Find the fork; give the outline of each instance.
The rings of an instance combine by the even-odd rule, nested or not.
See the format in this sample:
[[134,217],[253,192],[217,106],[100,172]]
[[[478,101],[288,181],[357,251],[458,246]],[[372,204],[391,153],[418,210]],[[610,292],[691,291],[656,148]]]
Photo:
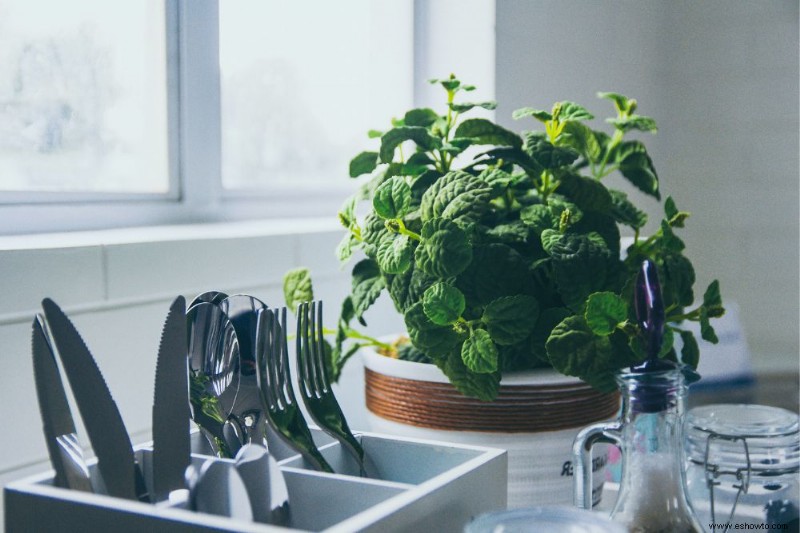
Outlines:
[[258,311],[257,330],[257,356],[260,360],[258,365],[262,370],[257,373],[259,388],[268,423],[287,444],[297,451],[318,470],[333,473],[333,469],[321,454],[314,443],[311,433],[299,407],[292,388],[287,349],[286,307],[278,309],[262,309]]
[[297,338],[298,382],[300,393],[311,417],[325,432],[337,439],[356,460],[359,466],[361,477],[365,476],[365,459],[363,447],[350,430],[338,402],[333,393],[324,362],[325,357],[322,319],[323,301],[301,303],[298,307],[297,318]]

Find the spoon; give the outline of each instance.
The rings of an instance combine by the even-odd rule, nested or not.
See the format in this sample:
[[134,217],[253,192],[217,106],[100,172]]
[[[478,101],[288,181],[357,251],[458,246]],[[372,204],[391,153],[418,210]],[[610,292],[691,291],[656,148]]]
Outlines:
[[290,522],[289,494],[285,480],[276,460],[263,446],[256,444],[246,444],[238,452],[236,458],[236,469],[244,482],[252,507],[253,519],[258,522],[284,526],[288,526]]
[[219,291],[207,291],[198,295],[188,304],[187,309],[189,309],[198,303],[203,303],[201,302],[217,304],[228,296],[227,294]]
[[237,336],[240,361],[239,372],[239,388],[236,400],[227,414],[238,423],[244,438],[243,443],[251,442],[264,445],[266,424],[258,383],[258,372],[264,368],[259,369],[259,359],[256,355],[257,337],[259,333],[258,327],[258,311],[267,308],[266,304],[257,298],[248,295],[239,294],[225,297],[219,304],[222,311],[229,317]]
[[237,336],[233,326],[225,313],[217,305],[206,302],[199,302],[192,306],[187,313],[189,344],[190,389],[191,393],[192,418],[201,428],[217,454],[226,457],[233,457],[240,447],[243,440],[239,424],[229,418],[237,397],[239,386],[239,370],[240,362]]

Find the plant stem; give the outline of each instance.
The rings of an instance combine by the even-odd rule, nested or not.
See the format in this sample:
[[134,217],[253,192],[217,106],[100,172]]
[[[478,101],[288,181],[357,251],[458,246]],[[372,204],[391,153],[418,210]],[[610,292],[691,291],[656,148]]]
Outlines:
[[405,235],[414,240],[419,241],[423,241],[420,235],[408,229],[407,229],[405,225],[401,219],[394,219],[393,221],[396,226],[396,232],[400,234]]
[[595,179],[601,179],[610,173],[613,169],[606,172],[606,165],[610,156],[613,151],[619,144],[621,142],[624,135],[621,130],[615,130],[615,131],[605,153],[603,158],[600,163],[599,168],[595,175]]
[[[383,349],[391,349],[391,345],[374,338],[348,327],[344,330],[348,338],[367,341],[367,343],[363,346],[376,346]],[[328,335],[336,335],[338,332],[334,329],[323,327],[323,334]]]

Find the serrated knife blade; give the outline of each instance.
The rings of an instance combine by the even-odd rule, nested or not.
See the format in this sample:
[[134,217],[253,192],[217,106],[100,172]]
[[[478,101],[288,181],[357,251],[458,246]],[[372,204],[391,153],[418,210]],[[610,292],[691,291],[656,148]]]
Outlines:
[[52,465],[55,472],[54,484],[59,487],[89,492],[93,491],[88,471],[84,462],[81,448],[78,442],[76,430],[63,384],[59,372],[52,345],[48,337],[43,317],[38,313],[32,323],[32,353],[35,383],[43,427],[43,431]]
[[130,440],[117,406],[95,361],[75,327],[55,302],[48,298],[42,301],[45,316],[87,433],[98,462],[98,468],[107,492],[111,496],[133,500],[147,499],[142,477],[135,459]]
[[170,491],[185,488],[185,472],[190,463],[190,418],[188,372],[188,349],[185,299],[181,296],[173,301],[163,327],[156,368],[153,409],[152,413],[153,433],[153,501],[158,501],[168,498]]

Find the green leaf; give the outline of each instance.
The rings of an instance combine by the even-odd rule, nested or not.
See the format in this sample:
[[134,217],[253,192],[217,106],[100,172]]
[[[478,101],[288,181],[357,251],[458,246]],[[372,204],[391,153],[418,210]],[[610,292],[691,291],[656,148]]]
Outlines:
[[348,232],[336,247],[335,252],[337,258],[342,264],[347,262],[351,258],[354,251],[355,250],[360,247],[361,243],[355,236],[353,233]]
[[418,108],[407,111],[404,117],[404,124],[407,126],[418,126],[427,128],[439,119],[438,115],[434,110],[427,108]]
[[396,219],[401,218],[406,215],[409,210],[412,198],[412,193],[411,188],[402,176],[394,176],[380,185],[376,190],[373,199],[373,206],[377,214],[383,218],[388,219]]
[[427,191],[442,175],[439,171],[428,169],[415,178],[411,184],[412,200],[412,206],[420,206],[422,198]]
[[475,246],[472,251],[472,261],[456,281],[456,285],[465,296],[469,307],[478,307],[483,306],[500,297],[518,294],[531,294],[533,281],[528,270],[528,264],[521,254],[511,247],[500,243],[487,244]]
[[569,146],[591,161],[598,161],[602,156],[605,144],[604,139],[604,134],[601,132],[595,132],[583,123],[576,121],[569,121],[564,124],[564,129],[557,139],[558,146]]
[[516,120],[527,117],[533,117],[543,123],[550,120],[553,118],[550,112],[543,110],[526,107],[515,110],[512,114],[512,118]]
[[337,213],[339,221],[344,228],[349,229],[357,225],[356,212],[356,206],[358,202],[358,196],[354,195],[346,199],[339,211]]
[[482,227],[485,235],[489,237],[489,242],[499,242],[505,244],[525,244],[529,243],[532,237],[532,231],[530,227],[521,221],[517,220],[506,224],[499,224],[493,227],[488,228]]
[[699,363],[700,352],[698,344],[694,334],[690,331],[678,330],[682,339],[681,362],[689,366],[693,369],[696,369]]
[[602,183],[595,179],[572,173],[567,173],[561,176],[561,184],[559,188],[559,193],[565,195],[576,205],[583,210],[600,212],[604,213],[610,211],[613,203],[611,195],[608,190]]
[[706,307],[700,307],[700,321],[701,335],[702,339],[715,344],[719,342],[718,338],[713,327],[711,326],[708,313]]
[[356,317],[361,318],[366,310],[377,300],[385,286],[385,282],[377,263],[370,259],[363,259],[356,264],[352,272],[352,284],[351,295],[354,313]]
[[560,223],[567,221],[567,226],[573,225],[579,222],[583,216],[583,211],[574,203],[566,197],[552,193],[547,199],[547,203],[553,217]]
[[491,401],[495,399],[499,391],[500,376],[500,372],[484,373],[477,373],[470,371],[464,363],[460,352],[452,352],[446,359],[436,362],[439,367],[452,383],[462,394],[485,401]]
[[618,222],[626,225],[634,229],[640,229],[645,226],[647,219],[647,214],[643,211],[639,210],[628,198],[626,193],[616,190],[609,190],[612,202],[611,213],[612,217]]
[[436,280],[412,264],[410,268],[401,274],[393,275],[384,274],[389,293],[396,308],[400,313],[405,313],[410,307],[421,299],[424,293]]
[[546,343],[548,356],[555,370],[567,375],[590,379],[590,382],[606,377],[619,366],[614,362],[614,349],[611,336],[596,336],[589,328],[582,316],[575,315],[566,318],[555,327]]
[[379,131],[381,130],[369,129],[367,133],[368,138],[372,139],[376,138],[380,138],[383,134],[385,132]]
[[377,262],[383,272],[390,274],[397,274],[408,270],[411,264],[414,251],[413,242],[405,235],[387,233],[380,241],[377,246]]
[[437,218],[428,221],[423,225],[421,233],[422,241],[415,251],[415,260],[418,267],[430,275],[440,279],[445,279],[459,274],[467,268],[472,258],[472,250],[466,233],[453,222],[445,219]]
[[551,254],[552,250],[554,244],[560,241],[562,234],[555,229],[548,229],[543,230],[541,234],[541,242],[542,246],[546,253]]
[[284,299],[288,308],[292,310],[296,309],[298,304],[305,302],[309,302],[314,299],[310,269],[303,267],[290,270],[284,275],[283,282]]
[[683,228],[685,224],[685,220],[690,216],[689,212],[679,211],[672,197],[670,195],[666,200],[664,206],[666,218],[670,226]]
[[505,164],[516,164],[528,173],[540,173],[543,169],[538,163],[520,148],[502,146],[504,147],[494,148],[474,157],[476,161],[473,165],[481,164],[492,165],[497,165],[501,161]]
[[364,242],[374,246],[377,246],[380,241],[389,233],[385,226],[384,220],[374,211],[370,211],[365,217],[361,235]]
[[461,84],[460,80],[456,79],[454,75],[450,74],[452,75],[448,78],[440,79],[428,79],[429,83],[434,84],[440,84],[448,91],[454,91],[458,89]]
[[685,249],[685,244],[674,232],[669,224],[667,220],[661,220],[661,230],[662,234],[659,240],[659,244],[665,251],[679,253]]
[[481,172],[478,177],[480,179],[490,186],[495,194],[499,194],[515,181],[515,177],[511,174],[501,169],[490,167]]
[[518,295],[500,297],[487,305],[485,309],[481,320],[486,324],[489,333],[493,341],[500,345],[510,345],[518,343],[528,337],[533,330],[539,315],[539,304],[534,297],[522,294]]
[[579,104],[569,101],[563,101],[556,104],[559,106],[558,121],[575,121],[590,120],[594,118],[594,117],[589,111]]
[[655,120],[649,117],[634,114],[629,116],[607,119],[607,121],[617,129],[623,132],[627,132],[633,130],[637,130],[656,133],[657,129]]
[[374,171],[378,163],[379,154],[377,152],[365,151],[360,153],[351,160],[349,166],[349,174],[352,178]]
[[610,251],[603,240],[598,234],[588,235],[564,234],[550,246],[550,255],[553,260],[553,271],[559,293],[567,307],[575,311],[580,310],[588,297],[592,293],[601,291],[605,289],[607,271],[611,256]]
[[620,257],[620,230],[612,216],[592,211],[586,211],[578,222],[571,225],[568,232],[572,233],[589,235],[595,233],[601,236],[605,246],[609,249],[612,259]]
[[486,119],[478,118],[473,118],[463,121],[457,128],[454,135],[455,138],[468,138],[473,140],[477,144],[488,144],[504,146],[511,146],[519,149],[522,145],[522,140],[517,134],[498,125]]
[[617,152],[617,158],[618,167],[623,176],[628,179],[631,183],[645,193],[654,197],[660,200],[658,177],[652,161],[643,144],[638,141],[629,141],[621,144]]
[[433,285],[426,290],[423,296],[423,308],[425,313],[432,322],[438,325],[444,326],[452,324],[457,321],[464,311],[465,307],[465,299],[463,294],[456,288],[449,284],[440,282]]
[[541,234],[546,230],[555,230],[558,225],[558,221],[553,215],[551,211],[546,205],[540,204],[535,204],[523,208],[520,212],[520,220],[535,230],[537,234]]
[[614,332],[618,325],[626,320],[628,313],[628,307],[625,301],[617,295],[611,292],[598,292],[590,295],[587,301],[586,309],[584,316],[586,323],[591,331],[595,334],[601,336],[607,336]]
[[463,344],[461,350],[461,356],[466,366],[470,371],[481,374],[496,372],[498,368],[498,350],[487,331],[480,329],[474,329],[469,337]]
[[662,260],[660,273],[662,280],[662,286],[665,306],[676,306],[683,307],[691,305],[694,300],[693,286],[696,278],[692,264],[687,258],[679,254],[670,253],[664,255]]
[[524,132],[523,135],[525,139],[523,150],[540,165],[543,169],[553,169],[572,164],[579,157],[579,153],[571,148],[556,146],[550,143],[548,139],[539,132]]
[[491,195],[491,189],[486,182],[477,177],[462,171],[453,171],[440,178],[423,194],[420,207],[421,219],[426,222],[436,218],[442,218],[451,220],[462,227],[478,221],[488,208]]
[[627,97],[618,93],[612,92],[598,92],[597,94],[598,98],[604,99],[608,99],[613,101],[618,112],[619,113],[627,113],[630,106],[630,99]]
[[719,317],[723,315],[725,311],[722,305],[720,290],[718,280],[713,280],[706,290],[703,297],[703,305],[706,309],[709,317],[712,318]]
[[484,109],[490,110],[494,110],[497,106],[497,102],[493,101],[488,101],[476,103],[472,102],[454,103],[449,104],[450,109],[456,112],[461,113],[466,112],[476,107],[480,107]]
[[573,313],[567,309],[562,307],[553,307],[541,311],[530,338],[530,348],[537,359],[550,364],[546,348],[546,343],[553,329],[563,320]]
[[414,346],[433,359],[445,357],[456,348],[459,343],[463,340],[463,336],[456,332],[451,326],[440,326],[431,321],[425,313],[422,302],[417,302],[408,309],[404,317],[409,336]]
[[393,160],[395,149],[401,144],[406,141],[413,141],[421,148],[425,150],[430,150],[437,147],[442,143],[439,139],[431,135],[426,128],[419,126],[401,126],[392,129],[383,134],[381,138],[380,159],[387,164]]

